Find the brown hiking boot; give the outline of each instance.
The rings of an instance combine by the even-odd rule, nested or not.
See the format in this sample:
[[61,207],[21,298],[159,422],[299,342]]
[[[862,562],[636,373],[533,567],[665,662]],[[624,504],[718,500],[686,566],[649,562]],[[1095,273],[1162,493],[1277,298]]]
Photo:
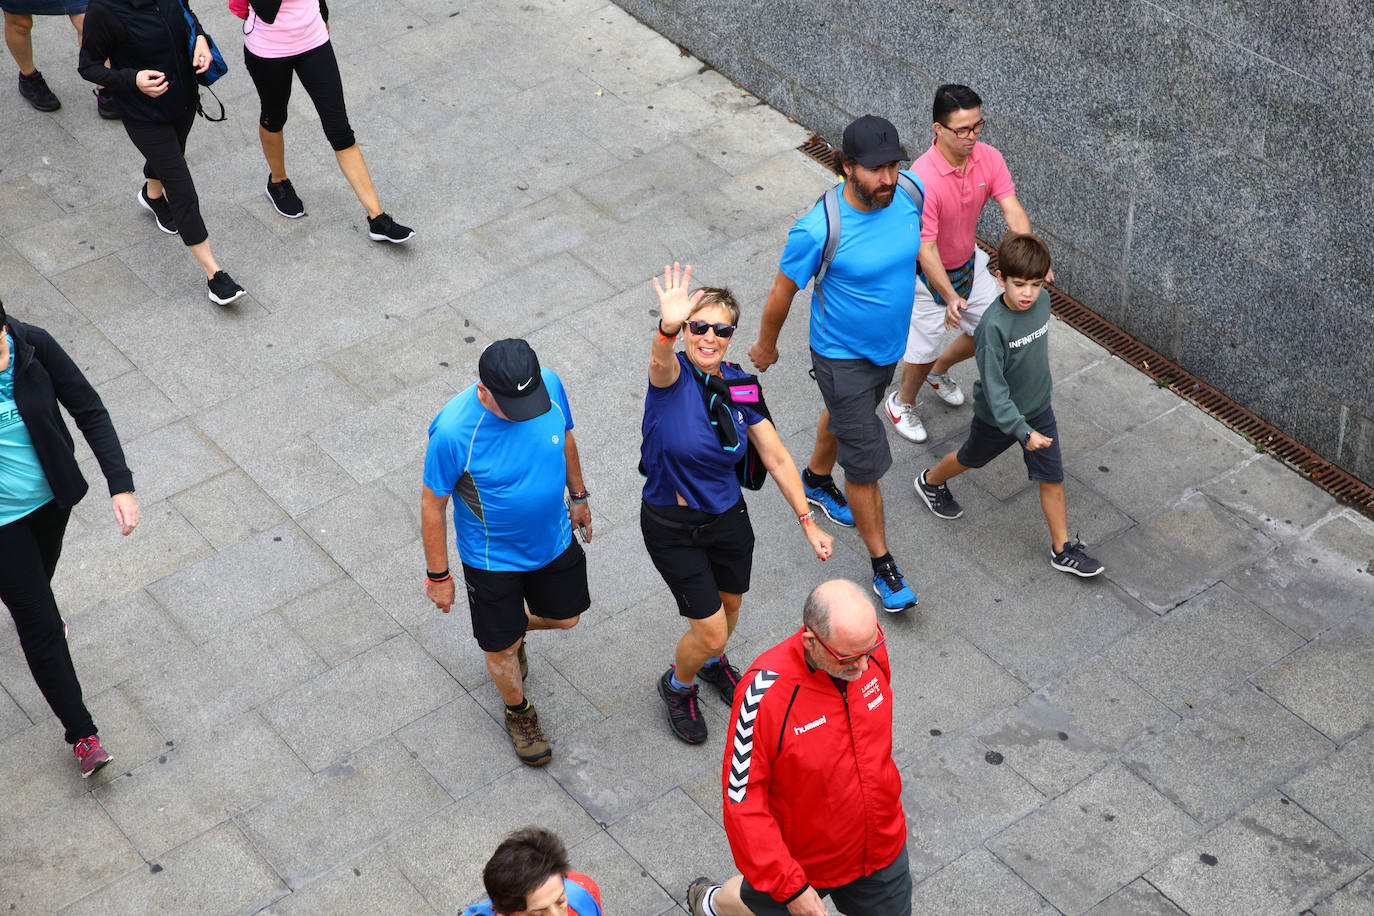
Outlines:
[[514,743],[516,754],[521,761],[530,766],[543,766],[551,760],[551,746],[541,727],[534,707],[530,705],[524,713],[505,712],[505,725]]

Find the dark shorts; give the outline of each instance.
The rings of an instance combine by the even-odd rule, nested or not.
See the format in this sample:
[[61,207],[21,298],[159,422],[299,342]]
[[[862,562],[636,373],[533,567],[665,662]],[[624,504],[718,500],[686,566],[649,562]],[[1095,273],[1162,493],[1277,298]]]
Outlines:
[[653,563],[674,595],[681,615],[693,619],[705,619],[720,610],[722,604],[719,593],[742,594],[749,590],[754,535],[743,496],[739,502],[724,513],[713,515],[683,506],[668,507],[641,505],[641,527],[646,548]]
[[87,6],[87,0],[4,0],[0,7],[4,12],[20,15],[66,15],[85,14]]
[[564,620],[579,615],[590,607],[585,554],[574,538],[565,551],[544,567],[527,572],[482,570],[462,564],[474,636],[484,652],[498,652],[508,649],[525,634],[527,625],[526,604],[533,615],[549,619]]
[[[839,911],[847,916],[910,916],[912,887],[907,851],[905,845],[892,863],[868,875],[837,888],[815,888],[821,897],[829,896]],[[788,916],[787,907],[753,888],[745,878],[740,889],[741,900],[758,916]]]
[[845,472],[845,481],[857,483],[876,483],[892,465],[892,458],[887,437],[887,423],[875,412],[894,376],[896,363],[879,366],[865,359],[830,359],[811,350],[813,374],[830,415],[827,429],[838,441],[838,462]]
[[[1026,421],[1034,430],[1054,440],[1050,447],[1033,451],[1021,449],[1030,480],[1048,483],[1061,483],[1064,478],[1057,422],[1050,406]],[[1016,438],[974,416],[968,438],[957,452],[956,459],[960,464],[970,468],[983,467],[1011,446],[1021,444]]]

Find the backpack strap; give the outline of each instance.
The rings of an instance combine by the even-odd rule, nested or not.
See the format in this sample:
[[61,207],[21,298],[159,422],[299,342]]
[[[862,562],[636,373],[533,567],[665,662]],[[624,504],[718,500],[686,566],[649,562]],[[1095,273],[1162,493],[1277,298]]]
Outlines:
[[839,247],[841,227],[838,186],[828,190],[818,198],[817,203],[823,207],[826,223],[826,238],[819,265],[814,277],[813,288],[823,322],[824,306],[822,283]]
[[918,214],[922,212],[924,195],[919,183],[905,172],[898,170],[897,185],[905,191],[914,203]]
[[570,878],[564,880],[564,889],[570,911],[574,912],[578,916],[602,916],[602,911],[592,894],[588,890]]

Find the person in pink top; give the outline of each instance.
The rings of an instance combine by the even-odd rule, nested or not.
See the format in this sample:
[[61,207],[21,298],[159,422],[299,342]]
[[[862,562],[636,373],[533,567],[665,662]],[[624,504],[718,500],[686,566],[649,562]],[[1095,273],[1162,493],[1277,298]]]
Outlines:
[[245,20],[245,65],[257,89],[261,107],[259,136],[270,170],[266,192],[278,214],[291,219],[305,216],[305,209],[286,174],[284,132],[293,74],[297,75],[318,111],[325,135],[334,150],[339,166],[367,213],[370,238],[375,241],[397,243],[408,241],[414,234],[413,229],[397,224],[381,207],[375,187],[348,120],[339,68],[329,37],[328,8],[324,0],[236,0],[230,7]]
[[[928,436],[913,404],[923,382],[928,382],[944,403],[960,406],[965,398],[955,381],[946,375],[951,366],[974,355],[973,332],[986,309],[1001,291],[987,269],[988,257],[975,243],[978,216],[989,199],[996,201],[1011,232],[1030,233],[1030,220],[1015,195],[1015,186],[1001,152],[977,140],[984,123],[981,111],[982,100],[972,88],[954,83],[938,87],[933,104],[934,137],[930,146],[911,166],[925,189],[918,260],[920,268],[900,384],[886,399],[887,415],[903,438],[923,443]],[[963,332],[941,352],[945,326]]]

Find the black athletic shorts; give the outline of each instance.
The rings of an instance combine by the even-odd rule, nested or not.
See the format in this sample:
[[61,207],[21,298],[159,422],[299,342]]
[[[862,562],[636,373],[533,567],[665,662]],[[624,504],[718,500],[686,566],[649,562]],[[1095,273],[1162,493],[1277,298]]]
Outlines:
[[[829,896],[839,911],[847,916],[911,916],[912,910],[911,899],[912,887],[907,850],[905,845],[892,863],[868,875],[837,888],[815,888],[821,897]],[[740,891],[741,900],[758,916],[788,916],[787,907],[754,888],[744,879]]]
[[981,468],[1013,445],[1022,445],[1022,455],[1030,480],[1047,483],[1062,483],[1064,477],[1057,423],[1051,407],[1047,406],[1044,410],[1026,420],[1032,429],[1054,440],[1049,447],[1032,451],[1026,449],[1015,437],[1004,432],[996,426],[985,422],[975,415],[972,420],[968,438],[955,455],[960,464],[970,468]]
[[837,439],[837,462],[845,470],[845,481],[862,484],[877,482],[891,466],[892,458],[887,436],[888,422],[876,412],[894,375],[896,364],[877,365],[865,359],[837,359],[825,357],[811,350],[813,374],[830,415],[827,430]]
[[579,615],[590,607],[585,554],[574,537],[564,552],[542,568],[525,572],[475,569],[464,563],[463,568],[474,635],[483,652],[498,652],[508,649],[525,634],[527,622],[525,605],[534,616],[557,620],[564,620]]
[[749,589],[754,536],[745,501],[742,495],[736,505],[717,516],[684,506],[651,506],[643,501],[641,507],[641,529],[650,558],[672,592],[683,617],[705,619],[721,609],[720,593],[742,594]]

